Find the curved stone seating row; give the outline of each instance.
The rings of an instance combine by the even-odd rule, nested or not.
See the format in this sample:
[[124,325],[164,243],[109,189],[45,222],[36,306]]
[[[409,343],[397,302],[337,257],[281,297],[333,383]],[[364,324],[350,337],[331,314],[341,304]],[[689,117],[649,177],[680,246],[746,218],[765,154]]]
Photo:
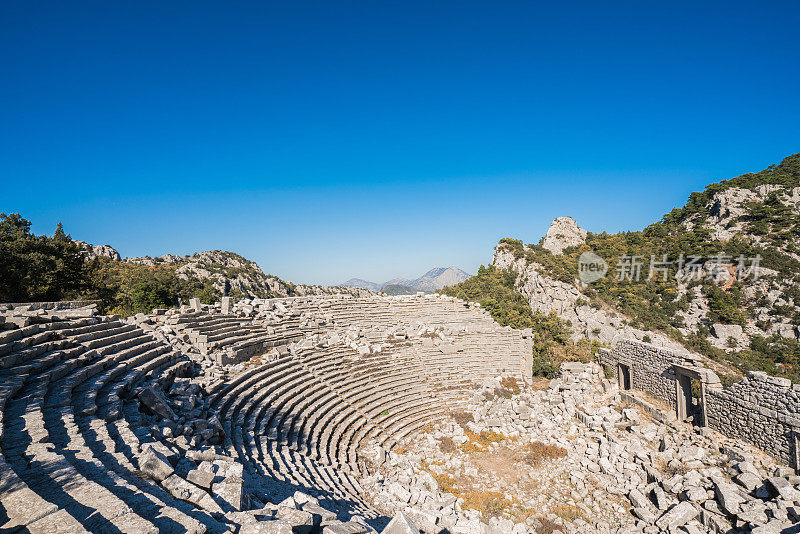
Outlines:
[[224,531],[226,527],[207,514],[171,496],[155,484],[137,476],[138,438],[131,431],[126,420],[120,417],[128,410],[123,405],[123,395],[150,381],[166,380],[176,373],[185,372],[188,361],[140,330],[110,317],[63,321],[0,333],[0,352],[3,356],[0,374],[0,447],[0,528],[11,530],[23,528],[30,532],[183,532]]
[[[379,514],[364,501],[357,479],[364,465],[357,452],[370,442],[391,450],[400,439],[442,417],[478,380],[517,370],[525,351],[518,334],[501,328],[462,303],[435,298],[414,299],[333,297],[293,299],[291,308],[275,305],[279,323],[269,325],[252,317],[218,314],[218,308],[167,314],[175,335],[207,350],[262,350],[303,338],[309,341],[282,350],[275,360],[247,367],[206,387],[208,407],[220,416],[227,438],[225,446],[230,455],[241,460],[258,491],[269,497],[278,485],[290,495],[295,488],[314,494],[332,508],[375,518]],[[141,453],[146,444],[156,445],[156,431],[133,398],[150,385],[163,390],[177,376],[187,376],[195,365],[171,346],[153,326],[146,330],[112,317],[88,317],[38,324],[0,333],[0,529],[24,528],[31,532],[88,531],[115,532],[223,532],[229,527],[201,508],[172,496],[157,484],[139,475]],[[330,324],[339,332],[357,331],[358,351],[329,337],[303,337],[310,333],[323,333]],[[225,374],[225,367],[213,367],[205,379]],[[439,327],[437,339],[418,335]],[[361,338],[373,345],[363,352]]]
[[334,507],[344,507],[372,518],[377,514],[357,496],[358,490],[352,480],[344,474],[316,461],[310,455],[294,452],[297,448],[288,446],[288,437],[291,427],[282,417],[288,412],[288,403],[296,408],[298,399],[308,399],[325,388],[322,384],[308,384],[312,379],[294,358],[283,358],[249,370],[234,378],[218,389],[211,403],[224,419],[230,452],[238,456],[248,469],[267,478],[282,481],[316,494],[323,502]]
[[[215,387],[212,406],[219,411],[229,437],[228,448],[250,469],[266,477],[281,480],[305,488],[317,488],[333,502],[345,503],[369,518],[375,514],[360,498],[360,489],[350,474],[358,470],[357,449],[369,438],[390,447],[404,435],[428,424],[445,412],[440,399],[431,396],[426,386],[418,384],[418,376],[407,371],[372,376],[364,370],[369,363],[349,364],[353,351],[344,347],[312,349],[249,369]],[[371,367],[385,371],[390,366],[375,366],[373,361]]]

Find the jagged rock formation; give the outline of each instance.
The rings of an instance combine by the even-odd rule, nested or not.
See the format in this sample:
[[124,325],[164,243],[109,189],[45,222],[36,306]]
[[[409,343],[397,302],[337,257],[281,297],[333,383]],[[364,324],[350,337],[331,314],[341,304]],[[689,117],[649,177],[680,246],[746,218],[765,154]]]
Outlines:
[[628,319],[611,308],[597,308],[590,306],[588,300],[577,284],[570,284],[551,278],[544,273],[541,266],[530,263],[524,258],[517,259],[512,252],[500,245],[495,250],[492,263],[497,269],[510,269],[517,274],[518,290],[529,302],[532,309],[546,314],[554,313],[570,322],[573,330],[572,337],[578,339],[585,337],[597,340],[604,344],[612,346],[622,339],[632,338],[641,340],[647,336],[655,345],[679,349],[683,347],[664,335],[631,327],[628,323]]
[[192,276],[200,280],[212,280],[215,288],[222,292],[227,281],[232,292],[245,297],[260,298],[348,293],[356,295],[365,295],[370,293],[359,288],[345,289],[320,286],[292,284],[272,275],[265,275],[256,263],[232,252],[216,250],[197,253],[183,257],[170,254],[154,258],[147,257],[125,258],[127,262],[145,265],[172,265],[176,267],[176,274],[185,279]]
[[294,296],[327,295],[345,293],[357,296],[366,296],[373,293],[367,289],[356,287],[341,288],[290,283],[272,275],[266,275],[256,263],[232,252],[218,250],[201,252],[185,256],[168,254],[158,257],[146,257],[121,258],[119,252],[109,245],[94,245],[81,241],[75,241],[85,252],[87,260],[100,258],[115,262],[123,261],[127,263],[149,266],[171,266],[179,278],[187,280],[191,277],[201,281],[210,280],[214,288],[221,293],[227,288],[231,293],[246,298],[265,298]]
[[587,235],[587,231],[579,227],[574,219],[570,217],[557,217],[551,224],[543,240],[542,246],[551,252],[555,255],[561,254],[565,248],[579,245],[584,243]]
[[[732,362],[727,370],[716,364],[715,371],[731,376],[753,368],[798,378],[797,349],[800,345],[800,293],[798,289],[800,218],[800,153],[764,170],[709,185],[704,192],[692,193],[686,205],[676,209],[642,231],[613,234],[594,234],[583,231],[569,218],[556,219],[540,245],[524,245],[520,240],[504,239],[496,247],[492,264],[499,269],[513,269],[518,289],[534,310],[556,314],[571,322],[574,338],[586,337],[611,346],[624,337],[642,340],[664,347],[680,348],[682,343],[712,359]],[[584,255],[597,260],[604,282],[590,276],[596,265],[585,265]]]

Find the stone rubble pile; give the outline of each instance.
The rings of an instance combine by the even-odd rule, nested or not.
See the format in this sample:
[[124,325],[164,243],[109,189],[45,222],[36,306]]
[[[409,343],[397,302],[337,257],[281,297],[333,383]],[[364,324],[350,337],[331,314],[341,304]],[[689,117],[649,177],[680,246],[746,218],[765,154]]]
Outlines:
[[[677,422],[662,424],[648,418],[642,411],[620,403],[614,384],[602,377],[601,368],[595,364],[563,364],[561,378],[552,381],[547,391],[522,392],[507,398],[494,394],[503,390],[500,381],[486,381],[462,413],[433,426],[432,430],[401,443],[402,455],[373,447],[362,453],[375,467],[375,474],[362,480],[377,507],[387,512],[405,511],[425,532],[463,534],[533,533],[537,532],[660,533],[797,532],[800,515],[800,478],[754,449],[745,449],[720,435]],[[527,445],[535,442],[555,446],[564,451],[540,465],[531,466],[522,461]],[[489,515],[467,507],[476,502],[474,487],[501,495],[505,506]],[[471,441],[486,431],[503,437],[479,450],[470,447]],[[487,465],[486,457],[511,458],[505,468]],[[497,473],[519,473],[503,480]]]

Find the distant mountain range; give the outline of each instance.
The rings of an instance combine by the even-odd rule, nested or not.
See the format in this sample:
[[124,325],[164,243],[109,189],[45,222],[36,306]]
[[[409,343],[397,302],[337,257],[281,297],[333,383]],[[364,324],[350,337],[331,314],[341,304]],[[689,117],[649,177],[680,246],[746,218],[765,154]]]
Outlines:
[[454,266],[450,267],[439,267],[432,269],[416,279],[395,278],[383,283],[377,283],[357,278],[351,279],[338,285],[344,287],[354,287],[377,291],[385,290],[388,294],[412,294],[420,291],[430,293],[434,292],[446,286],[452,285],[464,281],[472,275]]

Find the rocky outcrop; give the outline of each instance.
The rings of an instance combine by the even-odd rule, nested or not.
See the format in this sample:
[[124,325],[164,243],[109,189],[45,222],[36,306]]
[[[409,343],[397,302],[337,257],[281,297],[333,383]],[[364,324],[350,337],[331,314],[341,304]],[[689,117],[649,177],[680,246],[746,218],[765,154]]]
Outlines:
[[81,241],[75,241],[73,242],[85,251],[85,255],[88,260],[91,260],[100,257],[108,258],[115,261],[120,261],[121,259],[119,252],[109,245],[94,245]]
[[772,195],[776,195],[776,202],[786,207],[800,215],[800,187],[788,188],[775,184],[764,184],[751,189],[736,187],[732,187],[714,194],[706,207],[708,214],[707,220],[701,221],[701,217],[697,215],[689,218],[684,225],[691,230],[695,225],[700,224],[710,229],[712,238],[719,241],[727,241],[733,238],[742,238],[760,246],[765,243],[761,237],[748,231],[747,222],[753,206],[765,202]]
[[681,345],[660,334],[631,327],[626,317],[610,309],[592,307],[583,293],[573,284],[568,284],[548,277],[540,272],[541,267],[527,262],[524,258],[516,259],[513,253],[499,246],[495,250],[492,263],[496,269],[510,269],[517,274],[517,289],[529,303],[533,310],[546,314],[554,313],[571,323],[574,339],[584,338],[595,339],[604,344],[613,346],[619,340],[625,338],[643,339],[647,336],[654,345],[679,349]]
[[356,287],[344,288],[290,283],[272,275],[265,274],[256,263],[232,252],[219,250],[207,251],[184,256],[168,254],[157,257],[143,256],[122,259],[117,251],[108,245],[94,245],[80,241],[75,242],[85,250],[87,259],[103,258],[151,267],[164,266],[174,268],[177,275],[183,279],[195,278],[201,281],[210,280],[215,288],[223,294],[227,286],[228,292],[248,298],[265,298],[295,296],[328,295],[345,293],[357,296],[368,296],[374,292]]
[[566,248],[583,244],[587,236],[587,231],[579,227],[574,219],[570,217],[557,217],[551,224],[544,238],[542,246],[555,255],[560,255]]

